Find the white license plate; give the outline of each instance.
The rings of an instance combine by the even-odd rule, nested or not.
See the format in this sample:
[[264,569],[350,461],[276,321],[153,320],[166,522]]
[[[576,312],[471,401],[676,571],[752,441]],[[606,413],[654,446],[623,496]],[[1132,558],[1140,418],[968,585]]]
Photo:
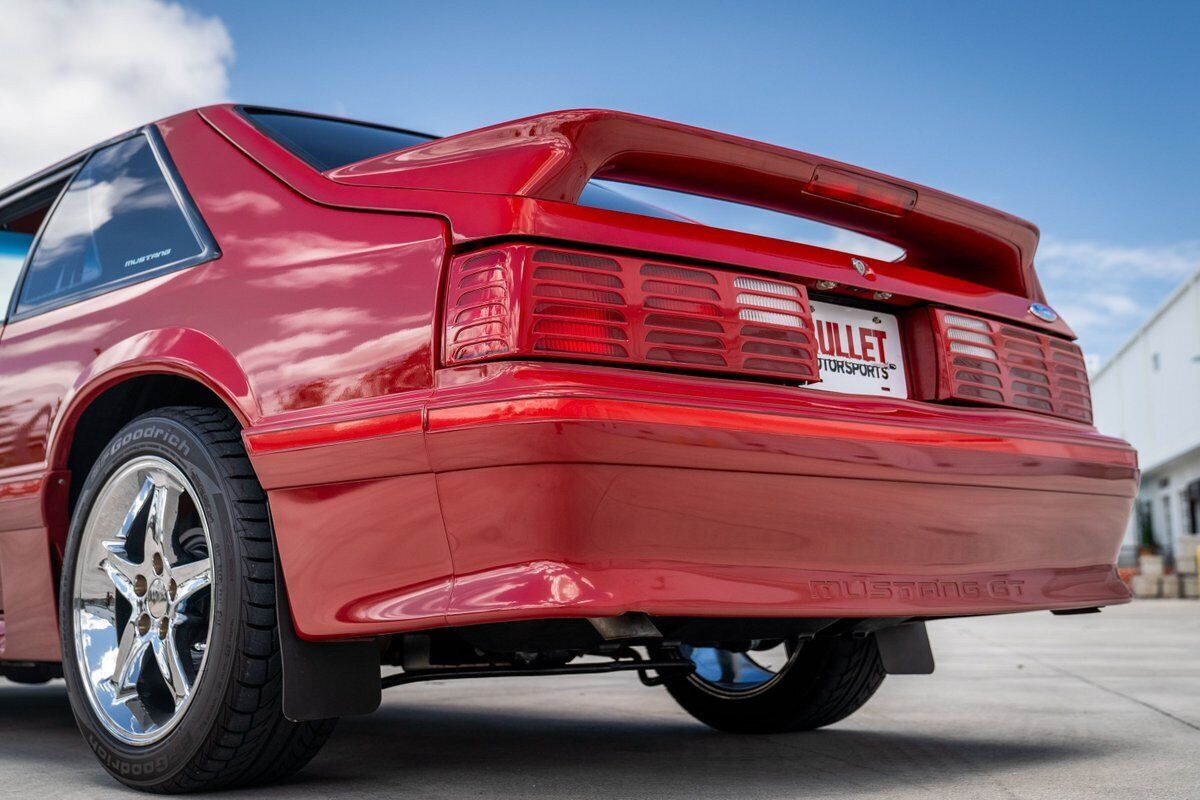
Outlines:
[[876,395],[906,398],[908,393],[899,323],[895,315],[834,304],[812,301],[811,305],[816,335],[821,380],[807,388],[857,394]]

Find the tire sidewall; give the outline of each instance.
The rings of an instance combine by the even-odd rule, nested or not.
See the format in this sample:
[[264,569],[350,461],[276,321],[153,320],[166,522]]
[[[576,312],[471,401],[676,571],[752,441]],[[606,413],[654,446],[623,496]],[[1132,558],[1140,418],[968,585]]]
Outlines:
[[[666,689],[681,707],[700,721],[719,730],[737,733],[779,733],[823,727],[852,713],[873,694],[882,680],[882,667],[878,667],[878,654],[873,638],[838,637],[803,641],[785,669],[765,690],[743,694],[716,692],[695,674],[664,681]],[[863,674],[863,693],[854,694],[855,701],[845,703],[836,710],[828,707],[829,699],[835,695],[848,657],[879,668]]]
[[727,727],[740,716],[750,720],[758,720],[778,714],[783,708],[797,705],[812,690],[826,659],[820,647],[813,647],[811,642],[802,642],[790,657],[784,669],[763,688],[742,693],[717,690],[696,674],[673,678],[665,682],[668,692],[693,715],[715,727]]
[[[156,412],[134,420],[114,436],[91,469],[78,498],[68,533],[60,587],[60,632],[64,672],[73,713],[85,739],[105,768],[128,784],[160,784],[188,766],[197,751],[207,743],[221,713],[239,643],[237,637],[241,613],[240,592],[242,578],[229,492],[207,446],[182,420],[163,412]],[[204,671],[185,714],[163,740],[144,746],[129,745],[110,734],[91,706],[79,671],[74,632],[74,583],[83,531],[100,489],[115,471],[134,458],[149,455],[161,457],[177,467],[191,484],[208,527],[213,573],[211,593],[211,621]]]

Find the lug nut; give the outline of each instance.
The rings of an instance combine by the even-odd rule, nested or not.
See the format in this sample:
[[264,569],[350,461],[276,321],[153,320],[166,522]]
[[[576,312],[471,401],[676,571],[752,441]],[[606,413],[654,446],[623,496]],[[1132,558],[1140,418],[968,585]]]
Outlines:
[[168,584],[168,593],[171,600],[174,601],[176,597],[178,588],[175,580],[171,579]]
[[149,614],[143,613],[138,619],[136,625],[139,635],[145,635],[149,630],[151,626],[151,620]]
[[155,573],[161,575],[163,571],[163,561],[161,555],[157,553],[153,554],[152,562],[153,568]]
[[133,587],[135,594],[139,597],[145,596],[148,588],[148,583],[145,576],[138,574],[133,581]]
[[160,618],[158,626],[160,639],[165,639],[169,632],[169,622],[168,618],[164,616],[165,617]]

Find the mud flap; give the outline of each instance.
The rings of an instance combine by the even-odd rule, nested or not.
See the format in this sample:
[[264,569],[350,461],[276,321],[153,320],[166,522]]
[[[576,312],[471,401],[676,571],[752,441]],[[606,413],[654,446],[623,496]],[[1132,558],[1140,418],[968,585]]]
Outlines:
[[278,630],[283,680],[283,714],[293,722],[310,721],[370,713],[377,709],[381,701],[381,676],[379,646],[373,639],[330,642],[311,642],[301,639],[296,632],[281,568],[276,558],[276,579]]
[[932,651],[924,621],[915,621],[878,629],[874,634],[883,667],[888,674],[933,674],[935,666]]

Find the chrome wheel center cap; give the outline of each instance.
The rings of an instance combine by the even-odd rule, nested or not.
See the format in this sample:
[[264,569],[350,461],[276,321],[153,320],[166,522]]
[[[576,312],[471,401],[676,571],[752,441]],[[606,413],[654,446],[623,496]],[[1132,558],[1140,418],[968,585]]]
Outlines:
[[148,612],[155,618],[160,618],[166,615],[169,609],[169,599],[167,589],[165,585],[161,579],[155,579],[150,585],[146,597],[146,603]]

